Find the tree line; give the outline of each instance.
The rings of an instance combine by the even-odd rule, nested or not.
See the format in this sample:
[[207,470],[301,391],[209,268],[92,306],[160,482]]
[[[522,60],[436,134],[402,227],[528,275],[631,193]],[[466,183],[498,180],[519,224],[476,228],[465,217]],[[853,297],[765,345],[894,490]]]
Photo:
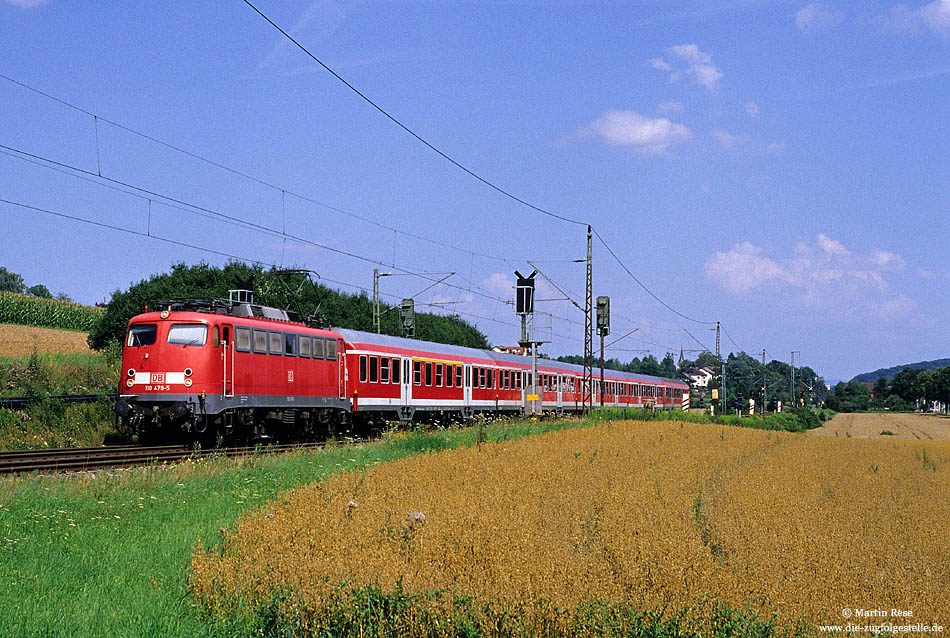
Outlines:
[[825,405],[837,411],[850,412],[873,410],[907,411],[927,409],[934,402],[941,403],[944,411],[950,410],[950,366],[943,366],[934,370],[916,369],[907,367],[890,377],[884,376],[877,378],[870,389],[867,384],[858,381],[840,382],[834,388]]

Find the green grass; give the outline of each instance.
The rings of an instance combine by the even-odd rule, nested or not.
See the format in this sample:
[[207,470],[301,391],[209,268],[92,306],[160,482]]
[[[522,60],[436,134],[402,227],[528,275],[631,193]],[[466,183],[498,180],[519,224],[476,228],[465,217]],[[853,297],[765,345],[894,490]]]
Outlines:
[[[9,480],[0,485],[0,601],[0,636],[61,636],[231,636],[241,629],[223,620],[210,619],[198,611],[185,587],[191,552],[199,538],[207,547],[221,541],[221,529],[231,526],[242,513],[274,500],[282,490],[323,479],[333,472],[384,462],[429,450],[475,444],[477,428],[394,434],[383,442],[303,452],[278,457],[260,456],[242,461],[226,459],[191,461],[176,467],[118,471],[113,478],[103,473],[93,478],[61,477],[32,477]],[[486,427],[489,441],[518,438],[539,432],[583,425],[582,420],[535,423],[520,422]]]
[[0,397],[38,396],[40,401],[15,408],[0,408],[0,450],[101,445],[106,438],[116,434],[113,425],[111,402],[70,403],[49,399],[49,395],[72,394],[100,394],[115,393],[118,383],[119,360],[114,353],[80,354],[34,354],[21,357],[0,357]]

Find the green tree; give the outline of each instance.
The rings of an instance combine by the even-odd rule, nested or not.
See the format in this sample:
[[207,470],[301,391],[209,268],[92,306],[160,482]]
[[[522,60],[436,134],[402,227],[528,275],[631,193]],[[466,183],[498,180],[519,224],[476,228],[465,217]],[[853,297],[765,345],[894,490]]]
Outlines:
[[879,377],[874,383],[872,391],[874,397],[883,401],[887,398],[889,390],[889,385],[886,377]]
[[660,364],[661,372],[660,376],[668,378],[675,378],[677,375],[676,365],[672,353],[667,352],[664,358]]
[[830,409],[841,412],[855,412],[866,411],[869,409],[871,401],[870,391],[867,386],[860,382],[852,381],[847,383],[843,382],[839,382],[828,396],[826,400],[826,404]]
[[53,295],[46,286],[41,284],[38,284],[30,287],[26,290],[27,294],[37,297],[52,299]]
[[19,293],[23,293],[25,289],[25,284],[22,276],[16,273],[12,272],[1,266],[0,267],[0,291]]

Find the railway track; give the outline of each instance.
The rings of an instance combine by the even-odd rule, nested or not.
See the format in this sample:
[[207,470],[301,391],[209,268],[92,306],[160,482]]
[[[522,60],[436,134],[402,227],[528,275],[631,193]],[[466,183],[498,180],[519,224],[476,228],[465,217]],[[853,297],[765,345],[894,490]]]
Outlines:
[[0,474],[75,472],[155,464],[177,461],[191,457],[196,458],[216,456],[238,457],[264,453],[270,454],[302,449],[322,448],[324,444],[320,443],[234,447],[228,447],[204,450],[178,445],[148,447],[136,446],[110,446],[91,448],[61,448],[0,452]]

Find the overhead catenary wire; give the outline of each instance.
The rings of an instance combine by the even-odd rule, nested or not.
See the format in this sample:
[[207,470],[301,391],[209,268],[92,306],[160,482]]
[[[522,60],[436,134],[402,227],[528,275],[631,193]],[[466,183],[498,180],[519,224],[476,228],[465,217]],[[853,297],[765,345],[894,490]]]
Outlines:
[[[58,163],[48,158],[39,158],[47,161],[121,184],[121,180],[114,180],[102,175],[99,142],[99,125],[100,121],[192,158],[280,192],[282,197],[282,208],[287,194],[307,202],[393,232],[450,249],[500,261],[511,266],[513,260],[486,253],[474,251],[393,227],[284,188],[146,133],[102,116],[47,92],[0,73],[0,78],[93,118],[95,127],[97,169],[95,173],[73,166]],[[245,0],[251,8],[336,78],[403,129],[435,152],[478,180],[518,202],[532,209],[562,220],[578,224],[583,222],[559,215],[526,201],[497,186],[466,168],[410,129],[350,84],[288,34],[253,5]],[[639,280],[610,247],[600,233],[593,229],[599,240],[630,277],[659,303],[679,316],[691,321],[711,325],[716,322],[703,322],[681,313],[662,300]],[[164,195],[149,193],[201,210],[201,207],[179,201]],[[245,220],[239,220],[243,223],[263,228]],[[484,288],[470,282],[474,286],[486,292]],[[11,149],[26,155],[31,154],[15,149]],[[146,189],[130,186],[148,193]],[[213,214],[219,213],[205,210]]]
[[82,107],[4,74],[0,73],[0,78],[27,90],[93,118],[96,128],[97,173],[92,173],[101,176],[101,162],[99,155],[98,124],[102,122],[189,157],[271,189],[321,207],[331,211],[408,237],[467,254],[474,254],[484,258],[496,260],[511,265],[513,259],[465,248],[446,242],[394,227],[286,188],[181,147],[177,145],[90,111]]
[[280,33],[334,77],[380,113],[418,141],[459,169],[490,188],[507,197],[527,207],[543,214],[562,221],[578,225],[588,225],[588,223],[552,212],[529,202],[513,194],[467,167],[437,147],[387,111],[350,83],[305,47],[248,0],[242,0],[253,10]]
[[[172,202],[180,206],[170,206],[187,213],[197,214],[206,217],[210,215],[224,222],[251,229],[278,238],[288,239],[303,244],[312,246],[378,266],[392,266],[386,262],[291,234],[230,215],[127,182],[106,176],[99,176],[94,172],[69,164],[2,144],[0,144],[0,152],[5,150],[13,153],[3,153],[14,158],[17,154],[64,169],[68,169],[89,177],[91,180],[76,174],[71,176],[95,183],[100,179],[136,192],[115,188],[106,184],[101,185],[146,200],[151,199],[139,193],[144,193],[149,196]],[[394,269],[434,282],[427,271],[414,270],[403,266],[393,265]],[[502,303],[508,303],[505,299],[486,293],[479,292],[468,288],[462,288],[474,295]],[[460,288],[457,284],[446,283],[449,287]],[[59,170],[65,175],[72,174]],[[170,205],[163,201],[162,205]]]

